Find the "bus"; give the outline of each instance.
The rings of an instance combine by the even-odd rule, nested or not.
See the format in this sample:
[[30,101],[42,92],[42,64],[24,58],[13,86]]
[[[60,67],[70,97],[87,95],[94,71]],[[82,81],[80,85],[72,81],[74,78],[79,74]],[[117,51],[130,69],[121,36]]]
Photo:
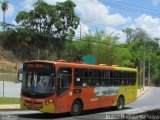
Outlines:
[[20,104],[21,109],[28,109],[35,110],[46,113],[59,113],[70,112],[73,116],[79,115],[85,110],[107,107],[115,106],[119,110],[123,109],[125,105],[130,103],[136,101],[137,97],[138,70],[133,68],[129,68],[116,66],[96,65],[92,65],[81,63],[71,63],[63,60],[55,61],[35,60],[31,60],[33,61],[28,61],[23,64],[23,74],[21,91]]

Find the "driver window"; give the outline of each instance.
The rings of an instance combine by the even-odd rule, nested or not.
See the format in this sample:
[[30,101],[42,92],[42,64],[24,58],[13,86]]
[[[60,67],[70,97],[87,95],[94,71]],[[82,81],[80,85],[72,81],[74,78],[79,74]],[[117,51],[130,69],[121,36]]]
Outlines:
[[72,73],[72,69],[70,68],[60,68],[58,72],[58,90],[57,91],[58,95],[60,95],[64,93],[69,89],[71,85]]

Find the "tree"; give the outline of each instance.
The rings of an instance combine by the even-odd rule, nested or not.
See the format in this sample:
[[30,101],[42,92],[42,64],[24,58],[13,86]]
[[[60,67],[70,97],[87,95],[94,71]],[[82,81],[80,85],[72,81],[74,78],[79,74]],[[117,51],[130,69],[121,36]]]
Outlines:
[[[131,57],[131,55],[129,51],[123,49],[123,48],[121,49],[122,53],[118,53],[118,48],[116,47],[120,46],[117,41],[118,39],[118,37],[111,34],[107,34],[103,31],[97,31],[96,34],[90,34],[92,33],[87,34],[80,40],[69,42],[67,42],[65,52],[65,58],[69,59],[69,60],[73,61],[76,56],[82,56],[90,54],[95,56],[97,60],[97,64],[101,64],[101,63],[109,65],[117,64],[123,66],[130,66],[132,65],[130,61]],[[125,58],[126,60],[124,61],[123,59]],[[126,56],[129,55],[128,57]],[[124,51],[124,55],[123,53]]]
[[42,0],[38,0],[33,6],[34,6],[34,9],[28,12],[24,11],[19,12],[16,18],[16,21],[20,27],[18,28],[22,30],[24,29],[27,31],[31,33],[31,40],[29,44],[32,45],[34,45],[35,50],[39,50],[44,51],[45,49],[49,49],[50,51],[54,51],[57,53],[57,57],[60,58],[64,49],[64,45],[66,41],[70,39],[74,36],[75,32],[74,32],[77,27],[78,27],[79,21],[79,17],[75,15],[74,11],[75,3],[74,3],[70,0],[68,0],[64,2],[59,2],[55,5],[50,5],[46,3]]
[[160,57],[159,50],[160,50],[159,45],[159,38],[154,38],[156,39],[151,38],[143,29],[137,28],[133,30],[134,32],[134,34],[131,41],[132,42],[126,43],[126,47],[130,50],[132,57],[132,59],[131,60],[134,65],[134,67],[138,67],[140,71],[139,72],[140,76],[141,84],[146,82],[148,76],[147,74],[151,72],[151,78],[152,82],[154,80],[157,82],[159,75],[160,77],[159,73],[160,67],[159,68],[160,63],[159,61]]
[[3,26],[5,32],[5,14],[9,6],[8,5],[8,1],[4,0],[5,1],[1,2],[1,8],[3,12]]
[[129,48],[123,48],[124,45],[123,44],[119,46],[121,47],[117,47],[115,53],[114,57],[115,55],[115,64],[121,66],[130,67],[134,67],[134,63],[132,61],[133,58],[132,57],[131,50],[130,52]]
[[131,42],[134,36],[134,29],[130,28],[125,28],[127,29],[121,30],[126,34],[127,42],[127,43]]
[[[87,55],[88,53],[87,45],[88,45],[86,41],[80,40],[76,40],[78,41],[67,41],[65,45],[65,53],[64,51],[65,59],[68,61],[77,61],[78,57],[84,56],[82,55]],[[78,58],[80,59],[82,58]]]
[[[147,55],[146,53],[146,64],[149,66],[146,66],[147,73],[148,72],[152,73],[151,74],[149,77],[153,78],[151,79],[154,80],[155,83],[160,83],[159,77],[160,79],[160,73],[159,75],[160,71],[160,65],[159,67],[160,63],[160,60],[159,62],[160,57],[159,50],[160,50],[159,46],[158,41],[157,41],[155,39],[148,41],[146,44],[146,49],[147,47],[146,51]],[[150,63],[150,67],[149,65]]]

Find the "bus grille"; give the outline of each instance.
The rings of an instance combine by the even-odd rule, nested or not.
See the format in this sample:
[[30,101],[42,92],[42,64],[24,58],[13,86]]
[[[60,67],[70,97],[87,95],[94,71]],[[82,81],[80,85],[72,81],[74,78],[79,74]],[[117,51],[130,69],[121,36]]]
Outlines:
[[39,110],[44,106],[35,106],[24,104],[25,108],[33,110]]

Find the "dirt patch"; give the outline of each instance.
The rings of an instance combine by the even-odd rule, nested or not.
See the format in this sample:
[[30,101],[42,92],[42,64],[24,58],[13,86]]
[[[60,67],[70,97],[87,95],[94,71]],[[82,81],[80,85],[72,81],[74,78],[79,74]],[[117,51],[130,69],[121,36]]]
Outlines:
[[4,59],[0,59],[0,72],[14,73],[18,73],[17,72],[19,65],[18,61],[17,64],[15,61],[15,63]]

